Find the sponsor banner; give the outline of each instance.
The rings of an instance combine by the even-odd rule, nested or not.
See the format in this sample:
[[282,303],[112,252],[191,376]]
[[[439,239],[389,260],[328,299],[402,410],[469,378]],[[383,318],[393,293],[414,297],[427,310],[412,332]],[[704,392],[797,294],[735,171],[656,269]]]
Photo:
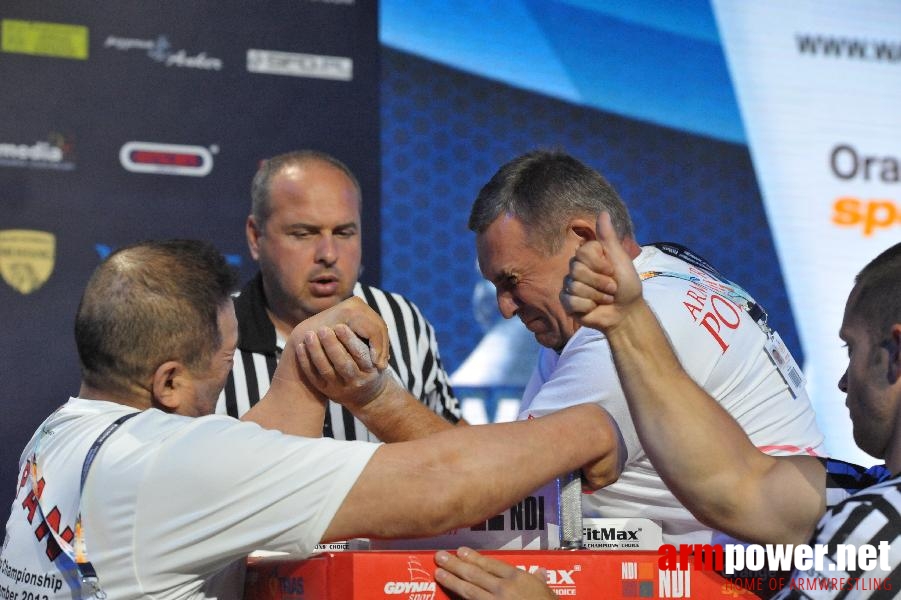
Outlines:
[[[434,551],[390,552],[369,551],[326,554],[304,560],[285,558],[249,559],[244,597],[259,600],[278,600],[303,598],[307,600],[446,600],[450,597],[434,581]],[[541,551],[509,551],[483,550],[483,554],[499,559],[527,572],[536,573],[544,569],[547,583],[557,596],[587,600],[629,598],[735,598],[737,594],[747,593],[711,571],[697,571],[690,565],[685,569],[659,569],[657,552]],[[302,587],[304,596],[296,592]]]
[[33,143],[13,143],[0,141],[0,167],[48,169],[69,171],[75,169],[74,154],[74,144],[70,138],[58,133],[50,133],[46,140],[39,140]]
[[208,149],[201,146],[157,143],[136,141],[130,141],[123,145],[119,154],[120,162],[124,168],[130,172],[201,177],[208,175],[213,167],[213,153],[217,148]]
[[108,36],[104,42],[104,48],[122,51],[135,51],[142,52],[150,59],[167,67],[185,68],[211,71],[219,71],[223,69],[223,62],[220,58],[209,56],[204,50],[198,53],[190,52],[184,49],[175,49],[167,36],[162,34],[153,39],[144,39],[113,36]]
[[304,561],[302,569],[294,568],[299,562],[283,558],[251,558],[247,562],[256,566],[253,570],[248,570],[245,577],[245,599],[310,600],[314,598],[329,598],[328,575],[329,562],[322,560]]
[[297,53],[257,49],[247,49],[247,71],[253,73],[347,81],[353,80],[353,60],[347,57]]
[[659,524],[649,519],[641,518],[583,518],[583,545],[586,550],[627,550],[631,551],[642,550],[646,551],[658,549],[662,544],[662,529]]
[[843,394],[835,386],[847,365],[847,355],[837,335],[856,272],[879,253],[901,239],[901,187],[898,107],[901,100],[901,4],[894,0],[870,0],[864,2],[798,0],[794,2],[713,0],[713,6],[747,134],[752,157],[788,289],[806,361],[807,385],[830,456],[869,465],[876,461],[855,446]]
[[561,544],[560,493],[558,484],[554,481],[538,490],[504,512],[482,523],[448,532],[443,535],[426,538],[390,540],[371,540],[371,549],[394,550],[427,549],[454,549],[462,545],[478,549],[527,549],[534,550],[559,548]]
[[54,269],[56,241],[55,235],[45,231],[18,229],[0,230],[0,274],[5,282],[21,294],[26,295],[35,292],[48,280]]
[[89,29],[81,25],[8,19],[3,19],[0,23],[0,48],[3,52],[82,60],[89,59]]

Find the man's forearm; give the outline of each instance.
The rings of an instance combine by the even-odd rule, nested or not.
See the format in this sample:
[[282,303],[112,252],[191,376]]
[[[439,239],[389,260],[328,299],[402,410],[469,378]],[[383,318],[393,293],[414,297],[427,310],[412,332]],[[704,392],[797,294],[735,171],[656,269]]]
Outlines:
[[438,432],[453,428],[452,424],[439,416],[414,397],[389,375],[389,381],[378,397],[361,407],[348,405],[355,417],[361,420],[367,428],[381,440],[387,442],[409,441],[422,438]]
[[388,346],[387,330],[381,318],[359,298],[352,297],[299,323],[294,329],[287,340],[268,392],[243,418],[270,429],[275,429],[289,434],[313,437],[321,437],[327,399],[322,390],[315,386],[300,364],[303,353],[302,347],[305,340],[316,337],[314,332],[318,330],[334,335],[333,328],[348,332],[359,343],[358,336],[368,339],[370,343],[355,351],[365,353],[365,362],[371,370],[383,369],[387,366]]
[[283,433],[307,437],[321,437],[325,412],[326,399],[310,385],[306,383],[305,377],[298,367],[294,348],[292,344],[288,344],[277,367],[268,391],[258,403],[242,416],[242,420],[254,422],[265,428],[281,431]]
[[577,469],[587,463],[603,459],[616,445],[614,429],[608,414],[595,404],[572,407],[530,421],[452,428],[421,440],[382,445],[372,458],[331,523],[325,539],[365,536],[374,537],[406,537],[434,535],[493,516],[560,474]]

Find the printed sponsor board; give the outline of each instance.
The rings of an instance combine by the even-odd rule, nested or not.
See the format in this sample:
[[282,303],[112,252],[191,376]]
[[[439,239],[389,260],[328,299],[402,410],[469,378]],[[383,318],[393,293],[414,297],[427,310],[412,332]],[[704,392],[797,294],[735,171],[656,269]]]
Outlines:
[[119,154],[120,162],[124,168],[130,172],[201,177],[208,175],[213,167],[213,155],[211,150],[201,146],[170,144],[136,141],[130,141],[123,145]]
[[[283,582],[302,577],[306,600],[446,600],[449,596],[434,581],[434,552],[413,550],[331,553],[304,560],[287,558],[249,559],[244,597],[259,600],[281,600],[292,597],[281,591]],[[657,552],[554,551],[516,551],[482,550],[482,554],[504,561],[527,572],[537,573],[544,570],[547,583],[557,596],[589,600],[631,598],[735,598],[737,588],[715,573],[708,571],[696,571],[691,567],[667,571],[657,568]]]
[[213,71],[219,71],[223,69],[223,61],[219,58],[207,55],[206,51],[195,53],[189,52],[183,48],[175,50],[167,35],[162,34],[153,39],[129,38],[109,35],[104,42],[104,48],[122,51],[130,51],[135,50],[144,51],[149,58],[168,67],[186,68]]
[[583,518],[583,545],[586,550],[607,550],[628,551],[642,550],[646,551],[658,549],[662,544],[662,530],[659,524],[649,519],[641,518]]
[[82,60],[89,59],[89,30],[86,26],[69,24],[9,19],[3,19],[0,23],[0,48],[2,52]]
[[247,71],[253,73],[348,81],[353,80],[353,60],[348,57],[320,55],[257,49],[247,49]]
[[0,141],[0,167],[47,169],[66,171],[75,170],[74,153],[74,145],[71,138],[52,131],[45,140],[38,140],[34,142],[16,143]]
[[45,231],[20,229],[0,230],[0,274],[5,282],[21,294],[25,295],[33,293],[46,283],[53,271],[55,263],[56,238],[53,234]]

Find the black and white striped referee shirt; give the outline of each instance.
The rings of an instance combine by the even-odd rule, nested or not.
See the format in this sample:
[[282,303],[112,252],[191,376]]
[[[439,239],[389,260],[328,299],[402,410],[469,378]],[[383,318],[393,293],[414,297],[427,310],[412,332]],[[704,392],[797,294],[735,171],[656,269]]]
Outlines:
[[[839,600],[864,598],[872,600],[895,598],[901,595],[901,501],[901,477],[893,477],[883,466],[867,469],[827,458],[824,462],[827,470],[827,511],[818,524],[810,544],[827,548],[823,570],[796,571],[777,598],[794,598]],[[868,569],[861,568],[859,563],[846,560],[850,547],[858,549],[865,545],[878,549],[883,542],[888,543],[888,555],[883,562],[882,557]],[[854,488],[865,482],[872,482],[869,486],[859,490]],[[843,500],[836,504],[832,502],[843,496]],[[840,560],[839,551],[844,555]]]
[[[390,293],[357,282],[352,293],[367,302],[386,322],[390,340],[390,368],[411,394],[436,413],[454,424],[460,419],[460,408],[442,365],[433,328],[414,304],[399,294]],[[242,290],[235,302],[239,331],[238,349],[231,374],[217,404],[217,413],[239,417],[248,411],[267,392],[285,341],[280,340],[266,312],[261,277],[259,273]],[[326,412],[323,435],[337,439],[379,441],[348,410],[331,401]]]

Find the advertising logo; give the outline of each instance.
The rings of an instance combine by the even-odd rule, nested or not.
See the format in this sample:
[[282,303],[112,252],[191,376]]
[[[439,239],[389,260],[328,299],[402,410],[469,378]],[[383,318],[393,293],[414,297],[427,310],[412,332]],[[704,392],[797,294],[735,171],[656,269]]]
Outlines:
[[291,600],[295,599],[304,600],[304,590],[305,586],[303,577],[287,576],[281,576],[274,580],[277,582],[276,589],[278,597],[287,600]]
[[353,77],[353,59],[346,57],[285,52],[278,51],[255,49],[247,49],[247,71],[253,73],[347,81],[351,81]]
[[0,142],[0,166],[24,168],[52,169],[57,170],[71,170],[75,169],[74,156],[74,144],[70,139],[61,134],[53,132],[44,140],[39,140],[33,143],[8,143]]
[[53,271],[55,260],[55,236],[48,232],[35,230],[13,229],[11,230],[0,230],[0,272],[5,282],[23,295],[29,294],[37,290],[46,282]]
[[393,596],[402,596],[407,600],[434,600],[436,585],[430,572],[424,569],[417,557],[410,555],[407,560],[407,568],[409,575],[409,581],[386,581],[383,590],[386,595]]
[[886,229],[901,226],[901,204],[890,198],[864,198],[849,196],[845,196],[836,199],[833,205],[832,223],[839,226],[859,229],[864,237],[869,237]]
[[[581,565],[577,564],[570,569],[549,569],[545,568],[546,576],[546,582],[553,592],[558,596],[568,596],[577,597],[576,573],[581,572]],[[517,565],[518,568],[532,574],[534,574],[544,567],[537,565]]]
[[143,173],[203,177],[210,173],[213,167],[213,153],[218,150],[215,146],[210,149],[200,146],[169,144],[134,141],[130,141],[122,146],[119,154],[120,162],[125,169],[132,172]]
[[[661,569],[656,571],[652,562],[624,561],[621,565],[621,595],[625,598],[691,598],[691,571],[687,568],[683,569],[677,568],[667,570]],[[657,593],[655,596],[655,578]]]
[[592,549],[621,549],[625,548],[634,549],[638,549],[640,546],[639,534],[642,532],[641,528],[631,529],[618,529],[614,527],[583,527],[583,540],[587,548]]
[[89,30],[86,26],[57,23],[3,19],[0,23],[0,48],[3,52],[82,60],[87,60],[89,51]]
[[662,544],[662,530],[658,523],[645,518],[595,518],[587,517],[582,519],[583,548],[593,550],[657,550]]
[[[832,221],[836,226],[858,228],[865,238],[888,229],[893,229],[901,225],[901,203],[894,194],[870,195],[861,196],[844,193],[833,202]],[[871,183],[886,186],[901,184],[901,158],[890,155],[862,151],[850,144],[843,143],[835,146],[830,153],[829,162],[831,174],[840,181],[853,183],[861,187]]]
[[160,35],[155,39],[143,39],[108,36],[104,43],[104,47],[122,51],[128,51],[137,50],[144,51],[149,58],[168,67],[172,67],[219,71],[224,67],[221,59],[209,56],[204,52],[190,54],[184,49],[174,50],[167,36]]
[[621,566],[621,574],[622,590],[621,595],[625,598],[649,598],[654,597],[654,583],[655,573],[654,564],[650,562],[624,561]]

